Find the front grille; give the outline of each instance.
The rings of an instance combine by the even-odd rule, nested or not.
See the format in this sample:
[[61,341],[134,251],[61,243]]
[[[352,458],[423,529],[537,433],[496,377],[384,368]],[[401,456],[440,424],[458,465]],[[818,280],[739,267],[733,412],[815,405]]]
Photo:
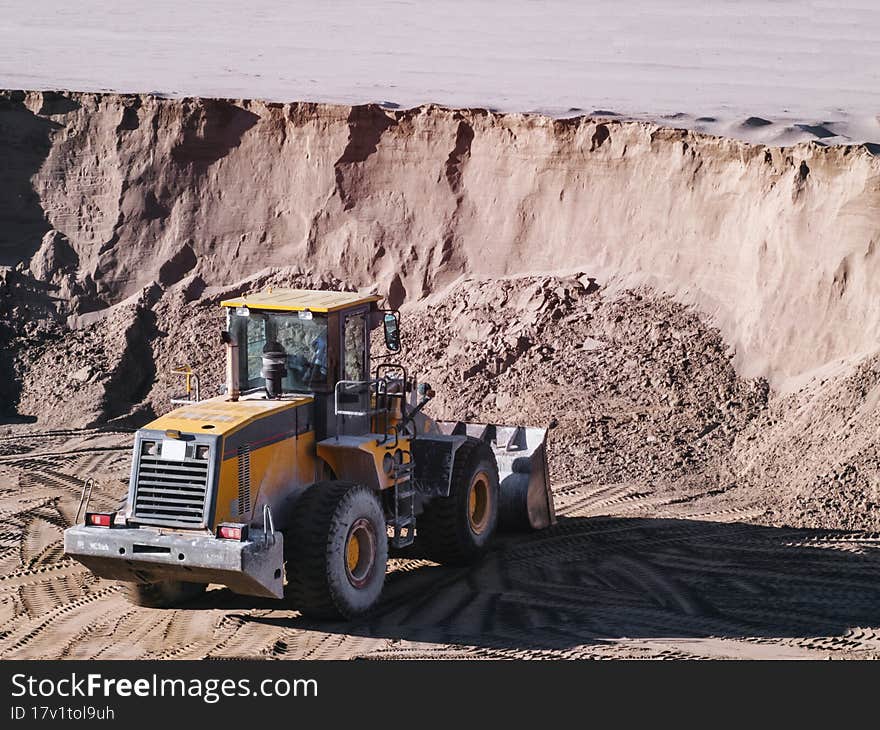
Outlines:
[[189,459],[182,461],[172,461],[150,456],[141,455],[137,477],[134,507],[134,519],[145,523],[162,525],[199,527],[205,524],[204,517],[208,477],[208,461]]

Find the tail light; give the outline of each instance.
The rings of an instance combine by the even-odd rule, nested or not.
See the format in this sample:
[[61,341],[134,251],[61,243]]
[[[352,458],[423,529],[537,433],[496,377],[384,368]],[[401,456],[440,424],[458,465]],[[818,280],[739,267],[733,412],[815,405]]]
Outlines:
[[85,523],[88,526],[103,527],[111,527],[114,521],[115,513],[86,513],[85,518]]
[[230,540],[243,541],[247,539],[248,533],[248,525],[240,523],[223,523],[218,526],[217,533],[217,538]]

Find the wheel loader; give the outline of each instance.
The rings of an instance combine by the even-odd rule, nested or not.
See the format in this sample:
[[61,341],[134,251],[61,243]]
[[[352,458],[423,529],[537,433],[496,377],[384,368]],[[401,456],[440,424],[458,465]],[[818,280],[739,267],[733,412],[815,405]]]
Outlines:
[[[91,512],[85,491],[75,525],[64,532],[64,552],[101,577],[121,581],[133,603],[153,607],[169,607],[194,598],[210,584],[221,584],[237,594],[283,599],[310,617],[353,619],[368,612],[381,597],[389,549],[412,549],[442,564],[466,564],[483,554],[497,529],[541,529],[556,521],[549,487],[543,428],[435,421],[422,410],[435,393],[396,359],[401,349],[400,312],[379,307],[381,298],[348,292],[273,289],[225,300],[226,328],[221,334],[226,356],[226,382],[221,395],[201,400],[196,375],[185,368],[188,395],[171,401],[179,406],[135,432],[128,496],[115,512]],[[371,331],[383,327],[385,354],[379,358],[371,352]]]

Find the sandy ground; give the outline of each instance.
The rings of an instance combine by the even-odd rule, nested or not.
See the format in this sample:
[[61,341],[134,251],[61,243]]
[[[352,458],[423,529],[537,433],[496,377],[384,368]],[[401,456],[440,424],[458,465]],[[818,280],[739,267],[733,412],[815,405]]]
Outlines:
[[108,504],[119,490],[127,469],[130,434],[116,431],[37,431],[22,426],[0,435],[0,510],[5,524],[0,543],[0,658],[317,658],[694,658],[864,658],[880,656],[879,586],[877,581],[880,535],[861,532],[773,528],[747,524],[761,510],[707,509],[705,502],[658,497],[639,483],[556,483],[554,492],[561,519],[553,529],[529,536],[504,537],[481,563],[467,569],[446,569],[419,559],[394,560],[380,609],[369,620],[351,624],[314,624],[279,603],[239,597],[217,586],[196,603],[176,610],[139,609],[126,603],[115,584],[93,578],[82,566],[62,557],[61,534],[77,506],[81,473],[94,474],[100,481],[94,504]]
[[[85,476],[97,479],[93,506],[112,508],[127,486],[132,430],[118,425],[61,430],[13,421],[0,427],[0,658],[413,658],[880,658],[879,512],[870,494],[880,479],[875,452],[840,446],[837,414],[822,413],[829,397],[839,406],[845,380],[830,394],[809,391],[793,402],[769,397],[766,381],[739,378],[717,330],[707,327],[692,310],[646,292],[607,292],[585,277],[466,282],[439,302],[405,311],[409,342],[405,360],[439,391],[431,410],[438,416],[541,425],[552,413],[560,423],[549,435],[550,467],[559,523],[549,530],[527,535],[502,535],[482,561],[466,569],[443,568],[415,555],[392,560],[382,604],[370,618],[350,624],[309,622],[283,603],[238,597],[217,585],[193,605],[166,611],[132,607],[114,583],[97,579],[62,553],[62,530],[72,522]],[[97,330],[77,340],[69,336],[53,341],[26,374],[29,390],[42,393],[45,418],[57,423],[96,402],[115,409],[119,403],[98,397],[106,379],[48,390],[56,373],[83,361],[81,352],[100,353],[104,334]],[[166,410],[174,383],[163,368],[195,341],[207,341],[217,306],[209,301],[182,305],[171,300],[157,308],[164,337],[152,343],[159,372],[147,399],[128,419]],[[205,346],[196,364],[210,393],[216,386],[222,365]],[[851,384],[865,395],[874,389],[863,375]],[[805,417],[812,421],[812,433],[798,422]],[[820,454],[827,441],[834,456]]]
[[515,0],[502,5],[489,1],[396,2],[392,0],[318,3],[259,0],[244,5],[229,0],[157,1],[152,3],[48,0],[29,4],[4,0],[0,4],[0,87],[132,92],[284,100],[308,100],[352,104],[379,102],[404,108],[426,103],[567,115],[602,111],[775,144],[815,139],[831,142],[880,141],[880,18],[873,0],[704,2],[697,0],[615,2],[611,0],[530,2]]

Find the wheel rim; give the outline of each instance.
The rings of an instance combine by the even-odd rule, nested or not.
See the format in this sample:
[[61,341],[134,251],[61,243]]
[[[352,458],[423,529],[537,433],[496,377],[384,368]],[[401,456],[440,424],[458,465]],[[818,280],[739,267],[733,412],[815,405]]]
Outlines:
[[346,542],[345,557],[346,574],[350,583],[357,588],[363,587],[368,581],[372,573],[376,557],[376,538],[369,520],[365,518],[359,518],[354,522],[349,530]]
[[468,497],[468,518],[470,527],[475,534],[481,534],[487,527],[491,510],[491,495],[488,476],[481,471],[472,481]]

